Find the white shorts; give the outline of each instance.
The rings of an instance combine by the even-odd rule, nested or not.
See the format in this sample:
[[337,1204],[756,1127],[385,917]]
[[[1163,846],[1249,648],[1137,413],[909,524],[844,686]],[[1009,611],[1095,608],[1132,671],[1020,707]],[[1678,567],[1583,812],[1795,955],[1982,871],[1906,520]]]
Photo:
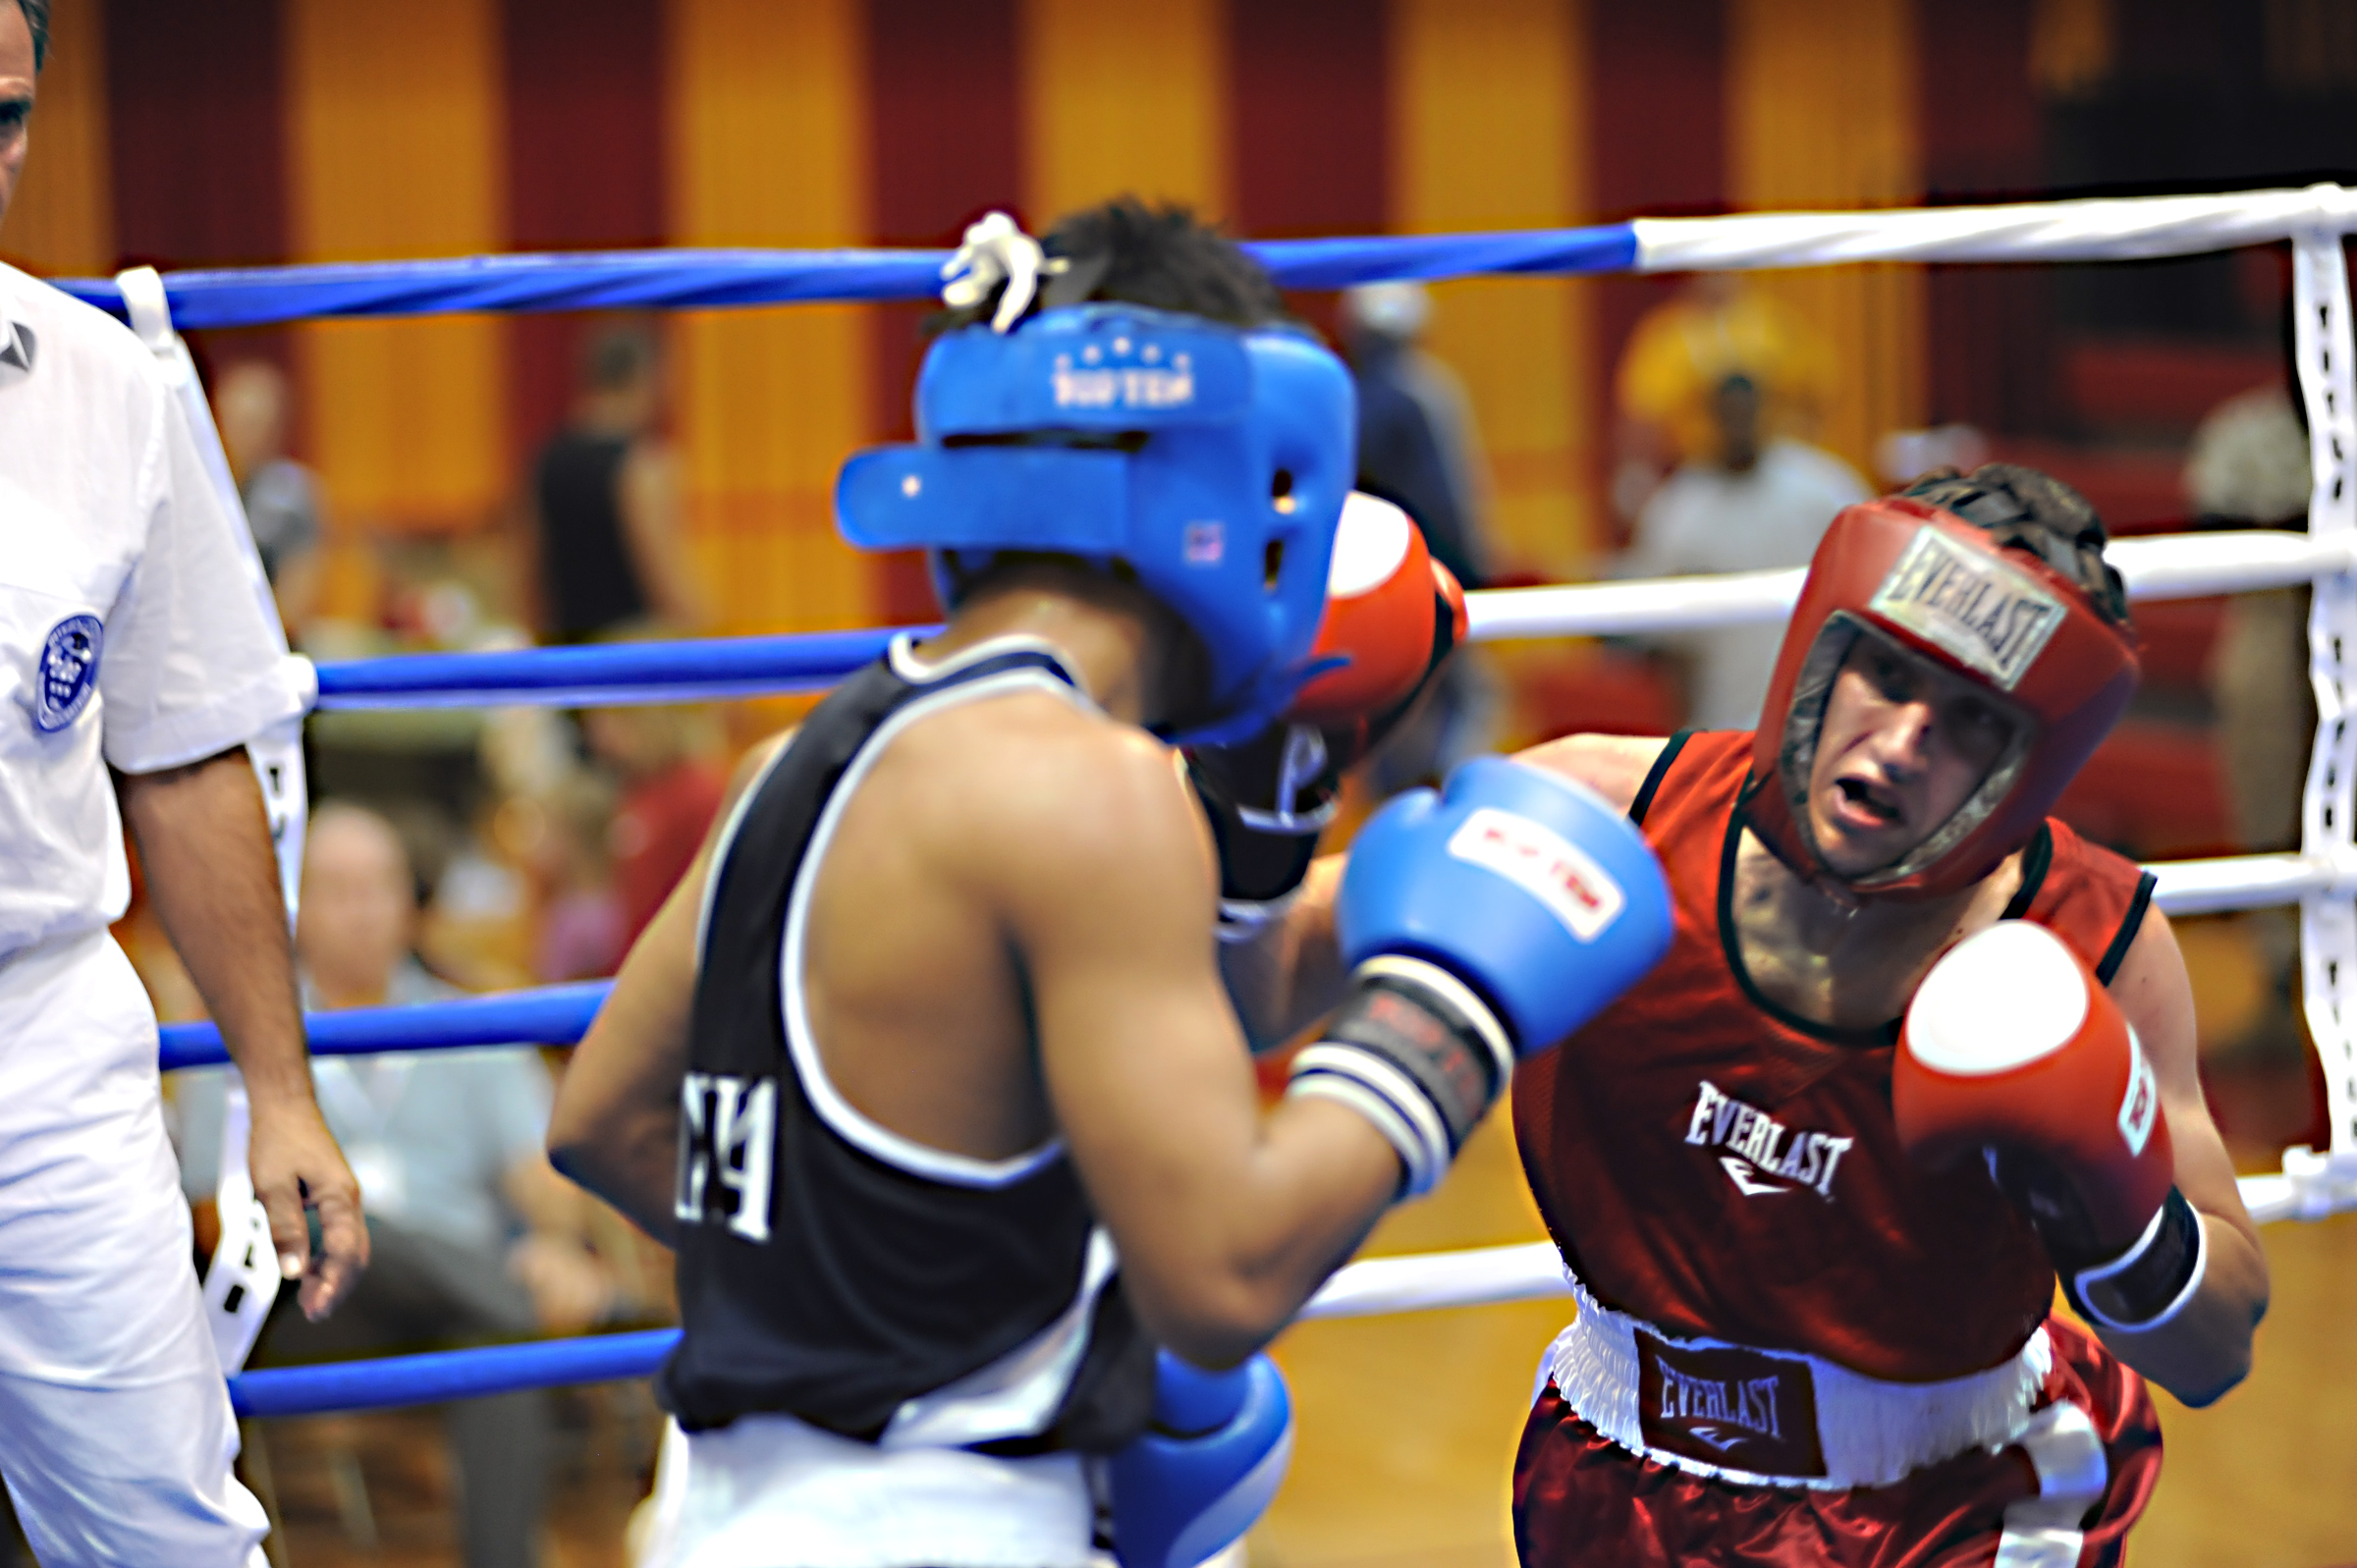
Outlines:
[[1083,1459],[1069,1452],[1003,1459],[959,1448],[914,1445],[883,1447],[843,1437],[783,1415],[754,1415],[718,1430],[687,1435],[674,1423],[667,1424],[646,1538],[635,1563],[642,1568],[1089,1568],[1095,1506]]
[[192,1258],[192,1232],[161,1112],[154,1014],[130,962],[103,930],[35,946],[0,959],[0,1468],[29,1542],[44,1567],[261,1568],[265,1514],[230,1470],[239,1440],[220,1365],[204,1319]]

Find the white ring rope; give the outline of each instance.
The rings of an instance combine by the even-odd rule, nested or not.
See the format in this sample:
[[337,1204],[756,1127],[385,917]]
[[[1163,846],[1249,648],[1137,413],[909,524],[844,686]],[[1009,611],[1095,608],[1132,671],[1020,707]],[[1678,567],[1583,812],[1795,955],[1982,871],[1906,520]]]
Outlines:
[[1430,1254],[1358,1260],[1338,1271],[1297,1315],[1301,1319],[1345,1318],[1570,1296],[1571,1290],[1562,1259],[1550,1241]]
[[2135,259],[2215,251],[2309,234],[2335,234],[2357,229],[2357,191],[2327,183],[2307,188],[2212,195],[2108,198],[1965,207],[1828,213],[1741,214],[1701,218],[1638,219],[1630,224],[1637,242],[1636,270],[1646,272],[1782,268],[1862,262],[2057,262]]
[[[1787,619],[1807,571],[1802,568],[1698,576],[1478,591],[1467,595],[1469,635],[1476,642],[1577,635],[1612,635],[1681,631]],[[2109,545],[2105,557],[2121,572],[2132,601],[2159,601],[2302,585],[2357,567],[2357,536],[2321,538],[2286,530],[2249,529],[2211,533],[2121,538]]]

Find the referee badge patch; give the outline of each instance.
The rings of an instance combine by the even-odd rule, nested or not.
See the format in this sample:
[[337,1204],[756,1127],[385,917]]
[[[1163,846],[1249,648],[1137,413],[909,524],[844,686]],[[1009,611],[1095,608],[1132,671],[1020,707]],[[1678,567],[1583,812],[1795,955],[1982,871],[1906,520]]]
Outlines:
[[63,620],[50,629],[42,643],[37,675],[33,720],[37,730],[51,734],[71,725],[84,711],[93,692],[103,634],[102,622],[92,615],[77,615]]

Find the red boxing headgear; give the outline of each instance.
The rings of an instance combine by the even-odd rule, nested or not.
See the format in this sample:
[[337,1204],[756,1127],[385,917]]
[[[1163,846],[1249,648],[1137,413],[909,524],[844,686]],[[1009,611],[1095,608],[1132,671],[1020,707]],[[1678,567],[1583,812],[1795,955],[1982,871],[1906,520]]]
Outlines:
[[[1755,740],[1748,813],[1751,828],[1788,866],[1809,879],[1830,878],[1864,897],[1923,898],[1951,893],[1980,881],[2033,837],[2058,796],[2125,709],[2140,678],[2136,638],[2131,626],[2107,615],[2085,588],[2027,548],[2005,548],[1989,530],[1921,500],[1899,495],[1850,507],[1834,518],[1817,551],[1783,641]],[[2016,719],[2014,736],[1963,806],[1894,864],[1860,876],[1836,879],[1818,855],[1809,824],[1809,786],[1825,709],[1843,661],[1860,635],[1879,635],[1990,691]]]

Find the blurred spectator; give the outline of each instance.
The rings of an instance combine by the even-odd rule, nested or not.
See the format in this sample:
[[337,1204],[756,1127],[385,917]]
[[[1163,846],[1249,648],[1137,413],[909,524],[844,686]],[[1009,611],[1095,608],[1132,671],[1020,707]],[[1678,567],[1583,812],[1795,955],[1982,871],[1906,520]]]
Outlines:
[[1713,458],[1721,442],[1718,391],[1729,376],[1743,376],[1763,393],[1760,427],[1766,437],[1813,438],[1837,373],[1831,348],[1818,333],[1782,304],[1730,274],[1701,274],[1675,297],[1640,318],[1619,359],[1616,379],[1617,458],[1611,494],[1618,517],[1633,523],[1654,488],[1680,465]]
[[[1870,495],[1862,479],[1836,457],[1788,438],[1763,439],[1767,397],[1751,377],[1732,373],[1721,379],[1710,402],[1713,437],[1707,450],[1689,459],[1646,501],[1638,516],[1632,548],[1621,564],[1622,575],[1652,577],[1763,569],[1806,565],[1836,512]],[[1764,623],[1686,633],[1663,640],[1681,668],[1687,725],[1710,729],[1754,729],[1784,630],[1781,623]]]
[[[1429,295],[1421,284],[1392,281],[1347,290],[1342,303],[1347,350],[1358,394],[1358,489],[1398,504],[1417,522],[1432,553],[1470,590],[1484,586],[1492,570],[1487,525],[1487,476],[1469,401],[1457,376],[1419,345],[1431,311]],[[1398,728],[1373,762],[1371,783],[1383,794],[1445,776],[1459,760],[1489,748],[1496,720],[1495,682],[1476,652],[1461,649],[1421,709]]]
[[537,800],[514,802],[531,824],[520,837],[527,840],[524,856],[538,886],[540,917],[533,965],[537,981],[559,983],[612,975],[618,967],[630,934],[615,886],[610,846],[616,810],[613,786],[586,769],[576,769]]
[[[314,1324],[280,1303],[253,1358],[261,1365],[339,1360],[466,1342],[577,1332],[604,1318],[613,1305],[609,1276],[583,1245],[577,1194],[552,1172],[541,1153],[552,1088],[537,1052],[521,1048],[318,1059],[313,1066],[324,1116],[348,1147],[366,1198],[374,1261],[356,1290],[329,1321]],[[411,956],[418,902],[409,859],[391,824],[373,812],[331,801],[310,820],[297,940],[307,1006],[329,1008],[429,1001],[455,995]],[[551,1438],[545,1395],[532,1391],[453,1404],[448,1410],[467,1568],[513,1568],[535,1563]],[[186,1075],[182,1090],[184,1189],[201,1204],[217,1187],[222,1089],[218,1074]]]
[[217,424],[252,533],[289,637],[297,641],[315,608],[321,576],[321,512],[317,482],[310,470],[288,456],[292,412],[290,389],[283,371],[266,360],[244,360],[229,367],[218,380],[214,401]]
[[1346,292],[1343,301],[1347,350],[1358,393],[1358,488],[1398,504],[1417,521],[1432,552],[1469,589],[1484,586],[1490,569],[1485,532],[1486,481],[1469,401],[1455,373],[1419,346],[1431,310],[1429,295],[1420,283],[1397,282],[1358,286]]
[[532,983],[535,906],[527,872],[482,832],[461,833],[426,904],[417,952],[435,973],[466,990],[513,990]]
[[678,704],[586,710],[582,720],[590,750],[620,780],[620,796],[607,840],[615,892],[622,910],[625,950],[649,922],[692,861],[721,803],[728,778],[719,730],[707,710]]
[[575,406],[568,422],[542,447],[535,463],[530,496],[542,633],[551,642],[577,642],[651,619],[683,631],[701,622],[701,608],[681,544],[676,461],[659,429],[664,400],[664,374],[657,337],[643,324],[606,325],[583,345]]

